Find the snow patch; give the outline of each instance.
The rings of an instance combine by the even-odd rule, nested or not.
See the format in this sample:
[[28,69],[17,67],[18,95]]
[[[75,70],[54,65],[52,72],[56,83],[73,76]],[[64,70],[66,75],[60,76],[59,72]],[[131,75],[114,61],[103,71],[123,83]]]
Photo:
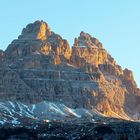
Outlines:
[[20,125],[20,122],[16,120],[18,119],[13,117],[12,124],[18,125],[19,123]]
[[49,103],[50,110],[53,110],[63,115],[67,115],[62,111],[61,111],[57,105],[53,103]]

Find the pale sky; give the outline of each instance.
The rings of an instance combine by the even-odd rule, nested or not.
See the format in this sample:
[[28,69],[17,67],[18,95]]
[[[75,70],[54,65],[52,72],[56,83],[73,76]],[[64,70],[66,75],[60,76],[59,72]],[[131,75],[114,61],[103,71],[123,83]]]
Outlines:
[[26,0],[22,1],[18,0],[1,0],[0,5],[0,49],[5,50],[9,43],[14,39],[16,39],[21,32],[22,28],[26,26],[27,24],[35,21],[36,20],[43,20],[47,22],[53,31],[61,35],[61,36],[69,41],[72,46],[73,42],[73,39],[78,36],[81,31],[84,31],[89,33],[93,36],[97,38],[101,41],[108,52],[114,57],[118,64],[125,68],[131,69],[134,73],[135,78],[139,87],[140,87],[140,34],[140,0],[68,0]]

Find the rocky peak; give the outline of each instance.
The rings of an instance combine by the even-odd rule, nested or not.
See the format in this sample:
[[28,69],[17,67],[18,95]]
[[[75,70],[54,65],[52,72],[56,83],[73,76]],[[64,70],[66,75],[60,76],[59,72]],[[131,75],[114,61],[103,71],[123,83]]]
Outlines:
[[[126,117],[128,113],[131,118],[133,114],[140,114],[140,110],[139,106],[140,100],[140,90],[136,86],[133,76],[132,72],[127,69],[123,71],[121,67],[115,63],[115,61],[107,51],[103,48],[101,43],[97,39],[93,37],[89,34],[82,31],[77,39],[76,37],[71,51],[68,41],[64,39],[59,35],[51,31],[47,24],[42,21],[37,21],[33,23],[26,26],[19,38],[13,41],[8,47],[4,53],[4,57],[3,66],[0,70],[0,93],[3,99],[10,100],[18,100],[26,102],[37,102],[46,100],[51,101],[61,101],[69,106],[74,108],[79,107],[79,108],[84,107],[85,108],[96,109],[100,112],[105,114],[108,116],[117,116],[116,115]],[[0,56],[4,52],[0,51]],[[140,115],[136,115],[137,119]]]
[[9,45],[5,52],[6,52],[6,56],[11,58],[24,57],[31,57],[34,55],[39,56],[44,55],[47,57],[52,57],[53,59],[51,63],[58,64],[62,63],[63,62],[67,62],[70,58],[71,52],[70,47],[68,41],[64,39],[59,35],[50,30],[50,29],[47,23],[43,21],[34,21],[36,22],[27,25],[23,30],[20,36]]
[[102,43],[97,39],[93,37],[89,34],[82,31],[80,34],[81,35],[77,38],[75,38],[73,47],[72,48],[72,52],[71,61],[75,66],[82,67],[88,64],[97,67],[101,64],[108,64],[115,65],[115,61],[114,60],[109,54],[102,46]]
[[33,23],[27,25],[22,31],[22,33],[19,37],[19,39],[38,39],[43,40],[47,39],[48,36],[51,35],[51,31],[50,28],[47,23],[41,20],[42,21],[36,21]]
[[80,34],[81,35],[77,38],[75,38],[74,46],[77,47],[75,46],[83,47],[87,46],[85,47],[96,48],[97,47],[102,48],[102,44],[103,43],[99,42],[99,40],[93,37],[89,34],[82,31]]
[[132,71],[127,69],[126,67],[123,71],[123,75],[122,80],[124,84],[125,84],[127,88],[133,92],[133,89],[138,87],[137,86],[137,85],[134,79],[133,72]]
[[126,79],[132,81],[130,80],[134,80],[133,74],[131,70],[128,70],[126,67],[123,72],[124,76]]

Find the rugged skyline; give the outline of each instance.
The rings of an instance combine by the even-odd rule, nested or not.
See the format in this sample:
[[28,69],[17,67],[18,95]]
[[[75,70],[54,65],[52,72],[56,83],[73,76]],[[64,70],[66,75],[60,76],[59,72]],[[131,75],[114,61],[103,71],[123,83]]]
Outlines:
[[133,75],[132,71],[126,69],[122,69],[120,65],[118,65],[114,59],[104,48],[101,42],[97,39],[93,37],[89,34],[82,31],[79,36],[75,38],[75,41],[71,49],[69,43],[66,39],[64,39],[59,35],[53,32],[47,23],[43,21],[36,21],[27,25],[22,31],[21,35],[18,36],[18,39],[13,40],[9,45],[5,51],[0,53],[0,59],[1,73],[0,77],[1,87],[0,89],[1,101],[18,101],[27,104],[35,103],[36,104],[43,101],[55,102],[62,103],[67,106],[73,108],[83,108],[92,110],[96,110],[102,114],[107,116],[128,119],[139,119],[140,115],[140,89],[138,89],[135,81]]
[[1,139],[56,139],[60,140],[64,139],[68,140],[75,139],[95,139],[93,140],[106,139],[111,140],[126,139],[135,140],[140,138],[139,127],[140,129],[140,90],[137,85],[133,76],[133,72],[127,68],[123,69],[107,51],[99,40],[88,33],[82,31],[74,40],[74,44],[70,47],[69,42],[53,31],[46,22],[37,20],[37,21],[28,24],[22,31],[18,38],[14,40],[10,43],[5,51],[0,50],[0,125]]
[[[140,2],[137,0],[131,1],[123,0],[111,1],[113,0],[103,1],[88,0],[86,1],[76,0],[67,1],[63,0],[59,1],[53,0],[52,1],[44,0],[37,1],[31,0],[20,1],[16,0],[12,1],[4,0],[6,1],[1,1],[0,8],[0,17],[2,21],[0,24],[1,28],[0,33],[1,38],[0,45],[0,49],[5,49],[9,45],[11,41],[19,35],[23,27],[27,24],[33,22],[38,19],[40,20],[43,19],[48,22],[55,32],[61,34],[61,36],[69,41],[71,46],[73,43],[73,38],[79,35],[80,31],[84,31],[89,33],[100,39],[100,40],[108,51],[123,68],[127,67],[134,71],[134,76],[140,88],[140,63],[138,60],[140,49],[140,41],[139,43],[140,29],[139,27],[140,23],[140,14],[139,8]],[[34,3],[34,6],[31,5]]]

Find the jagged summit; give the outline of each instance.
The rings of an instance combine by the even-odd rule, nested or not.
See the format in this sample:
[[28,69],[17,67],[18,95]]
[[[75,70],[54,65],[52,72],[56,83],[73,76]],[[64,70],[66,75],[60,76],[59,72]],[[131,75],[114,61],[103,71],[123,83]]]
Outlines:
[[80,34],[81,35],[77,38],[75,38],[74,46],[77,47],[77,46],[80,47],[85,47],[96,48],[97,47],[102,48],[102,44],[103,43],[99,42],[99,40],[93,37],[89,34],[84,32],[85,31],[81,31]]
[[69,43],[59,35],[51,31],[50,28],[46,22],[42,21],[34,21],[36,22],[27,25],[23,30],[21,34],[18,38],[18,39],[13,41],[8,47],[5,52],[6,52],[6,55],[10,57],[19,57],[33,55],[37,54],[50,55],[48,54],[52,55],[55,54],[55,55],[59,60],[55,63],[59,63],[61,62],[61,58],[59,58],[59,56],[68,59],[70,58],[70,53],[71,55]]
[[140,117],[140,89],[138,89],[135,81],[133,77],[133,73],[127,69],[123,70],[115,61],[113,57],[104,49],[101,42],[87,33],[81,32],[79,37],[76,38],[73,47],[71,48],[67,40],[63,38],[59,35],[50,30],[48,24],[43,21],[37,21],[27,25],[23,30],[21,34],[18,39],[14,40],[7,48],[2,57],[0,56],[0,92],[1,100],[20,101],[28,104],[41,102],[45,100],[62,103],[72,108],[84,108],[93,110],[95,109],[99,112],[103,114],[108,116],[128,118],[139,119]]
[[79,36],[78,38],[75,38],[73,48],[72,46],[72,51],[71,60],[74,65],[78,67],[84,67],[86,65],[93,65],[93,67],[99,67],[99,65],[104,65],[102,64],[109,65],[116,65],[116,64],[115,60],[111,56],[103,47],[101,42],[97,39],[89,34],[82,31]]
[[17,38],[22,39],[39,39],[43,40],[48,39],[46,38],[52,34],[52,33],[50,28],[47,23],[42,20],[40,21],[38,20],[33,23],[29,24],[23,29],[21,35]]

